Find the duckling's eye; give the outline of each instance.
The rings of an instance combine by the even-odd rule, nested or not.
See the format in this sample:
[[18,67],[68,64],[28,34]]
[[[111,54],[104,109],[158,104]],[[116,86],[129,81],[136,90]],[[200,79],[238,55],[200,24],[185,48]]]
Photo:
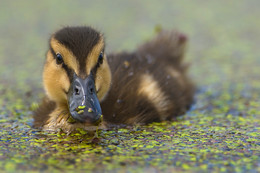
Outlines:
[[56,63],[59,64],[63,63],[63,59],[61,55],[62,54],[57,53],[56,56]]
[[101,52],[98,59],[98,63],[99,65],[103,63],[103,53]]

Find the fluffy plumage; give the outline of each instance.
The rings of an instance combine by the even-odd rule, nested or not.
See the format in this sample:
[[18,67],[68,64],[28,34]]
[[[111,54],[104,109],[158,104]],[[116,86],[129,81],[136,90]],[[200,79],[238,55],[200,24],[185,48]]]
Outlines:
[[[45,129],[54,130],[60,128],[68,132],[73,130],[79,127],[87,129],[92,124],[74,121],[72,123],[68,103],[68,94],[72,81],[72,77],[74,73],[83,79],[93,74],[95,81],[95,87],[97,92],[97,96],[101,104],[104,120],[107,123],[125,124],[148,123],[155,121],[171,120],[173,118],[184,113],[192,103],[194,91],[194,86],[186,74],[187,65],[183,63],[183,59],[185,51],[186,36],[176,31],[162,31],[153,39],[138,47],[137,51],[131,52],[126,52],[115,54],[106,55],[104,51],[105,46],[102,34],[89,27],[66,27],[56,32],[50,39],[50,49],[47,54],[43,77],[46,92],[46,96],[34,116],[35,121],[34,125]],[[64,60],[62,65],[57,64],[55,58],[57,52],[62,53]],[[104,54],[104,63],[98,64],[100,53]]]

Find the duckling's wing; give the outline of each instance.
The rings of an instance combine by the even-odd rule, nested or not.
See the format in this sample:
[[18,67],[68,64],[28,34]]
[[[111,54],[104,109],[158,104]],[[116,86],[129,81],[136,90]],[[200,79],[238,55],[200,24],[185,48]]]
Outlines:
[[112,76],[112,83],[111,88],[106,97],[101,104],[105,120],[114,123],[124,123],[128,124],[141,123],[147,123],[155,121],[160,121],[170,119],[176,116],[184,113],[192,102],[194,88],[192,83],[186,75],[185,70],[186,69],[182,62],[185,49],[186,36],[176,31],[162,31],[152,40],[140,46],[137,51],[130,53],[125,52],[118,54],[113,54],[108,56],[108,61],[111,68]]

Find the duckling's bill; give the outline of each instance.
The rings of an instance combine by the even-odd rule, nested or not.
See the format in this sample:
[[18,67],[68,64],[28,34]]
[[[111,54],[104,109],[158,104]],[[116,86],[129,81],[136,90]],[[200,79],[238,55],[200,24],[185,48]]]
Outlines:
[[99,101],[97,97],[96,91],[95,88],[95,83],[93,75],[91,74],[87,77],[84,79],[81,78],[75,74],[74,74],[73,78],[68,94],[68,103],[71,116],[76,120],[83,123],[98,124],[102,121],[102,113]]

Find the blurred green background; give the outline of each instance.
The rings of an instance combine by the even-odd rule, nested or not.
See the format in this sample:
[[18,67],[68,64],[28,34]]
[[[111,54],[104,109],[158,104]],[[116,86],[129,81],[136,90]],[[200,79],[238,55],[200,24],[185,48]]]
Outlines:
[[[221,78],[221,80],[230,80],[230,78],[237,78],[244,77],[248,73],[258,73],[254,71],[259,64],[260,58],[253,58],[259,55],[258,47],[260,42],[259,3],[257,0],[245,1],[206,1],[202,0],[190,1],[185,0],[175,1],[170,0],[158,1],[154,0],[144,1],[132,0],[134,1],[122,1],[118,0],[108,1],[96,0],[98,1],[54,1],[48,0],[40,2],[31,0],[23,1],[12,1],[2,0],[0,8],[0,43],[1,81],[7,81],[13,84],[27,84],[39,85],[41,80],[40,78],[45,55],[48,48],[48,41],[50,34],[64,26],[73,25],[90,25],[100,30],[105,34],[108,51],[132,50],[145,40],[149,39],[155,34],[154,29],[156,25],[160,25],[164,28],[169,29],[178,29],[189,36],[188,60],[192,62],[191,74],[196,78],[204,77],[207,81],[211,78]],[[204,70],[197,72],[196,69],[203,67]],[[197,82],[199,85],[203,80]],[[228,71],[232,71],[230,76]],[[249,64],[250,68],[246,68]]]
[[[260,53],[259,49],[260,41],[260,0],[222,0],[214,1],[196,0],[192,1],[184,0],[147,0],[143,1],[135,0],[128,1],[116,0],[105,1],[100,0],[92,1],[81,0],[73,1],[55,1],[51,0],[37,1],[32,0],[16,1],[0,0],[0,92],[0,152],[0,168],[5,171],[26,170],[40,170],[44,171],[63,170],[79,170],[83,169],[101,171],[107,170],[113,171],[162,171],[166,172],[179,171],[260,172],[260,155],[260,98]],[[69,138],[57,136],[47,139],[43,137],[35,136],[36,132],[31,129],[32,118],[32,112],[43,95],[41,75],[46,52],[48,48],[48,40],[51,34],[62,27],[70,25],[89,25],[105,33],[107,52],[132,51],[141,43],[150,39],[156,34],[155,28],[159,26],[166,29],[177,29],[187,35],[189,39],[186,59],[191,65],[189,74],[196,84],[198,89],[194,106],[188,113],[177,122],[157,124],[131,131],[124,129],[101,133],[102,143],[95,148],[87,143],[81,144],[68,143]],[[141,149],[135,146],[142,146]]]

